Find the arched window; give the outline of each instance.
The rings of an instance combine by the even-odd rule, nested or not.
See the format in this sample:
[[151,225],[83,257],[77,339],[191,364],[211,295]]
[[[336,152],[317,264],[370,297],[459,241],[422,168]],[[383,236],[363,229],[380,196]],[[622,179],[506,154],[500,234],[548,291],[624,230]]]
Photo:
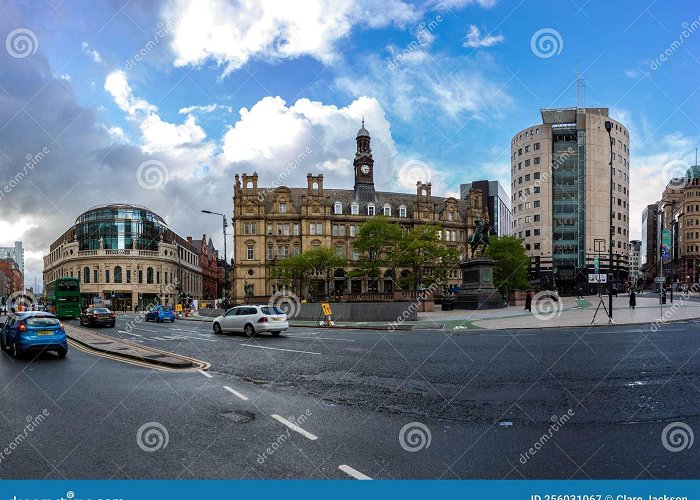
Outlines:
[[90,283],[90,270],[88,267],[84,267],[83,274],[83,282],[87,284],[88,283]]
[[149,267],[147,269],[146,276],[146,280],[147,284],[153,284],[153,268]]
[[122,283],[122,269],[119,265],[114,268],[114,283]]

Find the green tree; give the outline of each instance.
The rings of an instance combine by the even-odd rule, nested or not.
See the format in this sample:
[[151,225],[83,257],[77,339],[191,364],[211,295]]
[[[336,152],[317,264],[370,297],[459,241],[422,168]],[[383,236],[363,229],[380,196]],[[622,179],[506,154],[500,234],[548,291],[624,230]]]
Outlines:
[[492,258],[495,262],[494,269],[494,285],[503,293],[507,293],[509,290],[529,288],[528,273],[530,266],[530,259],[525,253],[521,241],[517,238],[510,236],[501,237],[493,236],[490,239],[490,244],[485,251],[485,255]]
[[352,276],[367,276],[376,281],[379,277],[381,267],[392,267],[392,253],[401,237],[400,227],[383,216],[376,216],[359,226],[356,236],[352,240],[353,249],[361,254],[355,268],[348,274]]
[[459,251],[455,248],[447,247],[442,239],[440,225],[418,225],[402,235],[392,260],[396,266],[407,267],[412,270],[412,288],[417,289],[418,285],[430,286],[435,283],[445,283],[448,271],[458,266],[460,258]]
[[323,281],[325,293],[328,294],[328,285],[332,273],[335,268],[342,267],[345,263],[345,259],[338,256],[334,250],[323,247],[319,247],[310,249],[296,256],[292,256],[281,260],[273,267],[272,274],[275,278],[280,279],[286,284],[291,282],[292,286],[296,280],[299,285],[296,292],[302,296],[311,282]]

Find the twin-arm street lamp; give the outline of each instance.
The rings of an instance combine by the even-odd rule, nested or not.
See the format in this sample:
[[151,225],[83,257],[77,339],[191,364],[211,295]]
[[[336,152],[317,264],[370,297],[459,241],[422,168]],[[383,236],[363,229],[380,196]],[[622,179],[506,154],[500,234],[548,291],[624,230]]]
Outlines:
[[227,231],[226,233],[227,223],[226,216],[223,214],[207,210],[203,210],[200,212],[207,214],[218,215],[222,217],[223,223],[224,250],[224,284],[225,282],[224,291],[224,301],[228,303],[228,273],[227,250],[227,246],[226,242],[227,238]]

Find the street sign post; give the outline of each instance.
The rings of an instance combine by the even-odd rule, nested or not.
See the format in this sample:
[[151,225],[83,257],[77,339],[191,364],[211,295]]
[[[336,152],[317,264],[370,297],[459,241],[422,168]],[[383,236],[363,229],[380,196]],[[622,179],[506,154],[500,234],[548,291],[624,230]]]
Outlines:
[[607,283],[607,275],[605,274],[595,274],[589,273],[588,276],[588,283],[595,284],[593,283],[603,284]]

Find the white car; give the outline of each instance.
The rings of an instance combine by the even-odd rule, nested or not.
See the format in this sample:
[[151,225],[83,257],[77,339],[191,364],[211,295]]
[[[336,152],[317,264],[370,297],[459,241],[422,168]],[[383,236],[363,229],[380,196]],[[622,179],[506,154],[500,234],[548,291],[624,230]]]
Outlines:
[[225,314],[214,319],[213,324],[213,329],[215,334],[220,334],[226,332],[242,332],[251,337],[260,332],[270,332],[274,337],[278,335],[289,327],[286,314],[277,307],[268,305],[247,305],[243,306],[238,306],[228,310]]

